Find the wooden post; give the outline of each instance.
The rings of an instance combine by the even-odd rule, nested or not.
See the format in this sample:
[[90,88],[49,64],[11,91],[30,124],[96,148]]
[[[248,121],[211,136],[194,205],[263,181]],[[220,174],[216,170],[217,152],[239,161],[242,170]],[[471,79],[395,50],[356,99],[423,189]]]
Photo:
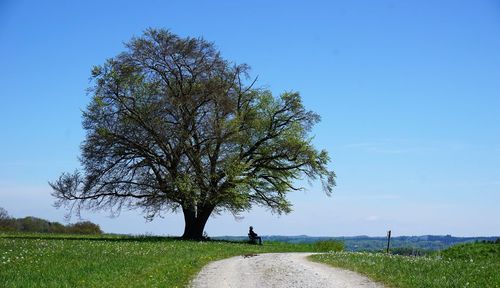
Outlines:
[[387,241],[387,254],[389,254],[390,250],[390,243],[391,235],[391,231],[390,229],[387,233],[388,240]]

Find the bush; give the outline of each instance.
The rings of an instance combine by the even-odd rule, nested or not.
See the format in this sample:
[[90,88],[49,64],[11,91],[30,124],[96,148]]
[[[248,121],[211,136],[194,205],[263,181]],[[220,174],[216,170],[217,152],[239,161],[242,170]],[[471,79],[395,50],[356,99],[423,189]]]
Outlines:
[[84,222],[80,222],[67,226],[66,231],[67,229],[67,233],[78,234],[101,234],[103,233],[99,226],[99,225],[93,223],[89,221],[82,221]]
[[68,233],[67,230],[66,226],[58,222],[49,222],[49,226],[48,231],[50,233],[56,233],[60,234],[64,233]]
[[313,246],[314,251],[319,252],[331,252],[331,251],[335,252],[339,252],[344,250],[345,246],[343,241],[333,240],[328,240],[324,241],[319,241],[314,243]]

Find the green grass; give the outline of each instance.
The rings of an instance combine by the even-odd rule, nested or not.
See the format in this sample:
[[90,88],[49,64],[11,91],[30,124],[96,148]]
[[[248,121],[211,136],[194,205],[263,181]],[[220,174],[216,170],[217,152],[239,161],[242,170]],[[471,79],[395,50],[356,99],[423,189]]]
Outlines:
[[500,264],[500,244],[471,243],[467,244],[462,244],[450,247],[439,254],[444,258],[451,259],[457,259],[477,261],[494,261]]
[[462,244],[450,248],[434,255],[425,257],[419,257],[392,255],[387,255],[382,253],[338,252],[311,256],[313,260],[359,272],[390,287],[476,287],[480,288],[489,287],[500,287],[500,244]]
[[334,240],[328,240],[324,241],[318,241],[312,244],[315,252],[338,252],[343,251],[345,247],[343,242],[342,241]]
[[184,287],[204,265],[215,260],[248,253],[256,253],[302,251],[313,251],[312,245],[276,243],[265,242],[263,246],[219,241],[202,242],[184,241],[162,237],[136,237],[111,235],[95,236],[39,234],[0,234],[0,287]]

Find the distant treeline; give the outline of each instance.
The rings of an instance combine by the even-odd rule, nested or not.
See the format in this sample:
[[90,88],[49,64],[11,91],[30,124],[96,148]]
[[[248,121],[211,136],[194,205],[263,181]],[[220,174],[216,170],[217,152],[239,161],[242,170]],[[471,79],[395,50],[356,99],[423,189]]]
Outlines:
[[488,241],[488,240],[477,241],[478,243],[489,244],[500,244],[500,237],[498,238],[497,239],[493,241],[493,240]]
[[[422,236],[400,236],[391,238],[391,250],[398,254],[405,254],[416,255],[425,254],[431,250],[442,250],[460,243],[487,241],[492,242],[497,240],[498,236],[492,237],[456,237],[449,235],[426,235]],[[319,237],[303,235],[295,236],[284,236],[274,235],[272,236],[263,236],[263,240],[268,241],[275,241],[291,243],[313,243],[318,241],[333,240],[339,240],[344,242],[346,251],[380,251],[385,249],[387,244],[387,237],[381,237],[358,236],[348,237]],[[219,237],[210,237],[213,239],[220,239],[238,241],[243,241],[248,238],[245,236],[223,236]]]
[[85,234],[102,234],[102,231],[98,225],[89,221],[85,221],[72,224],[64,225],[58,222],[53,222],[43,219],[34,217],[14,218],[10,217],[5,209],[0,207],[0,232],[27,232],[50,233]]

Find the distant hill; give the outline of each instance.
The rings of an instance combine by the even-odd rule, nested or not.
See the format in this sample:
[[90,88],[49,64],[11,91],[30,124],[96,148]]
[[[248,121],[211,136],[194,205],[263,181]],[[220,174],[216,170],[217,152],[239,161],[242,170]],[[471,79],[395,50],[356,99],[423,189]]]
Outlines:
[[[346,250],[351,251],[373,251],[385,249],[387,244],[387,237],[381,237],[358,236],[344,237],[319,237],[303,235],[295,236],[286,236],[273,235],[269,236],[263,236],[263,241],[274,241],[290,243],[309,243],[326,240],[340,240],[344,241]],[[406,247],[429,250],[440,250],[445,249],[456,244],[479,241],[494,241],[500,237],[500,236],[482,237],[456,237],[449,235],[425,235],[421,236],[400,236],[391,238],[391,248]],[[237,241],[244,241],[248,239],[246,236],[220,236],[218,237],[211,237],[211,239]]]

